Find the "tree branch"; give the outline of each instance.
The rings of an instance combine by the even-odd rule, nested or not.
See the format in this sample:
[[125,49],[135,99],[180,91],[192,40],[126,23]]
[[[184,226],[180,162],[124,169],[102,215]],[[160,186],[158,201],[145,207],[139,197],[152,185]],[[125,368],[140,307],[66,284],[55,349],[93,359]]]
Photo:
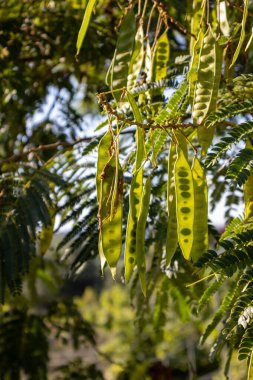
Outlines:
[[76,142],[71,143],[64,141],[57,141],[57,142],[45,145],[40,145],[27,150],[21,152],[17,154],[13,154],[13,155],[0,161],[0,167],[4,164],[12,162],[16,162],[23,158],[31,153],[37,153],[43,151],[51,150],[55,149],[59,147],[63,147],[67,149],[72,148],[76,145],[83,142],[88,142],[93,138],[87,138],[87,137],[74,141]]

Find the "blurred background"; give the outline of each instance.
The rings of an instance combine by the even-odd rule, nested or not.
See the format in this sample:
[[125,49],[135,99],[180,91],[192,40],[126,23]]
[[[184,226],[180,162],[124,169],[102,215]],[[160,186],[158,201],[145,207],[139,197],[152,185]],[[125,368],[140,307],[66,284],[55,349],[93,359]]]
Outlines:
[[[21,159],[32,164],[36,168],[58,154],[59,141],[67,146],[82,140],[72,157],[75,164],[66,170],[66,180],[70,179],[77,195],[74,204],[69,203],[65,196],[57,200],[62,212],[56,219],[54,227],[55,234],[47,253],[43,251],[32,259],[29,272],[26,276],[22,294],[15,297],[8,295],[4,305],[0,307],[0,378],[13,380],[24,379],[36,380],[45,379],[95,379],[116,380],[223,379],[224,362],[210,362],[208,356],[209,342],[203,347],[198,345],[200,336],[215,307],[223,297],[221,293],[198,318],[191,315],[202,292],[184,288],[186,283],[196,280],[187,278],[187,271],[175,276],[170,273],[162,280],[155,295],[146,303],[140,301],[142,294],[134,287],[134,282],[127,288],[122,283],[121,274],[114,283],[106,272],[102,279],[96,250],[97,244],[96,203],[91,212],[88,208],[94,190],[91,185],[95,178],[94,168],[97,152],[88,152],[86,147],[102,134],[103,121],[95,94],[106,89],[104,81],[115,47],[117,29],[126,1],[98,0],[80,56],[76,61],[76,40],[86,4],[86,0],[0,0],[0,158],[3,172]],[[174,1],[169,13],[183,24],[190,16],[191,2]],[[174,30],[169,32],[172,46],[172,59],[177,55],[186,53],[185,36]],[[235,356],[230,379],[245,380],[245,368],[240,366]],[[84,233],[88,236],[84,246],[73,259],[72,252],[76,250]],[[214,215],[217,229],[222,229],[222,212]],[[37,152],[32,148],[51,144],[50,148]],[[153,244],[157,236],[150,240],[150,249],[160,249]],[[65,161],[59,159],[58,168],[64,167]],[[85,181],[85,193],[78,190]],[[23,152],[28,152],[24,160]]]

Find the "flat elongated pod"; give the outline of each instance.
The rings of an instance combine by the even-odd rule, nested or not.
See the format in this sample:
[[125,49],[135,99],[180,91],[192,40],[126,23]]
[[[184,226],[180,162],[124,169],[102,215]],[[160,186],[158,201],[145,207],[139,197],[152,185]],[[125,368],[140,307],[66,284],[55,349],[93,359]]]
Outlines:
[[113,137],[110,131],[107,131],[100,141],[98,148],[97,170],[96,177],[96,181],[97,199],[99,204],[101,200],[100,188],[102,174],[104,169],[106,165],[109,161],[111,157],[111,152],[113,141]]
[[144,36],[143,27],[144,26],[140,25],[137,31],[135,38],[134,48],[129,67],[129,70],[127,80],[127,88],[131,89],[132,88],[136,85],[142,66],[144,57]]
[[[245,212],[245,219],[248,219],[253,217],[253,170],[251,167],[250,171],[250,175],[247,180],[244,184],[243,188],[244,192]],[[252,143],[248,140],[246,142],[246,148],[251,149],[253,149],[253,147]]]
[[[127,283],[129,281],[133,271],[133,269],[136,264],[136,237],[137,221],[140,210],[142,193],[143,181],[143,170],[141,167],[143,160],[145,156],[144,132],[141,127],[137,127],[136,134],[136,159],[135,163],[134,172],[131,184],[129,198],[129,210],[127,226],[126,237],[125,250],[124,254],[125,268],[125,279]],[[128,92],[127,97],[130,104],[136,121],[140,123],[142,122],[142,116],[139,111],[138,107],[132,95],[131,96]]]
[[192,6],[191,25],[191,34],[195,36],[195,39],[192,35],[190,42],[190,53],[193,54],[194,50],[194,45],[196,44],[196,40],[199,33],[199,31],[201,27],[201,22],[204,16],[206,9],[206,1],[200,0],[193,0],[192,2]]
[[194,217],[193,234],[194,238],[191,253],[191,257],[194,262],[198,260],[208,249],[208,216],[207,187],[206,176],[204,171],[199,161],[195,155],[192,168],[193,187],[194,189]]
[[[99,246],[99,250],[102,272],[106,261],[107,261],[113,276],[115,276],[116,270],[116,265],[121,252],[122,236],[122,193],[123,175],[118,160],[118,156],[112,151],[113,141],[112,133],[108,130],[101,140],[98,149],[98,155],[96,181],[99,210],[99,221],[100,227]],[[117,177],[117,184],[115,180]]]
[[[100,141],[98,148],[98,154],[97,167],[96,180],[97,198],[99,206],[100,208],[101,200],[101,180],[103,176],[104,169],[106,165],[109,161],[111,156],[111,151],[113,142],[113,138],[111,132],[107,131]],[[102,242],[101,229],[100,227],[99,236],[99,240],[98,249],[100,258],[101,268],[102,274],[103,272],[106,261],[103,251]]]
[[146,273],[145,250],[145,237],[146,225],[149,207],[150,198],[151,190],[151,177],[149,176],[146,181],[142,194],[140,210],[137,223],[136,236],[136,253],[137,265],[141,286],[144,295],[146,295]]
[[231,63],[230,68],[234,65],[238,57],[242,47],[245,37],[245,28],[247,19],[249,3],[249,0],[244,0],[244,6],[243,17],[241,25],[241,32],[239,41]]
[[230,28],[227,15],[227,5],[225,0],[221,0],[218,4],[217,2],[219,17],[219,21],[220,29],[225,37],[229,37],[230,35]]
[[[132,9],[130,9],[124,18],[119,32],[116,48],[114,56],[111,74],[112,86],[111,84],[112,90],[120,89],[127,86],[127,80],[129,69],[129,67],[133,51],[134,42],[136,30],[136,26],[134,13]],[[120,100],[120,92],[114,92],[114,96],[117,102]]]
[[202,43],[204,37],[204,33],[202,29],[201,28],[198,34],[197,39],[194,44],[193,52],[189,70],[187,77],[187,79],[189,83],[189,102],[192,104],[194,98],[194,94],[197,81],[198,77],[198,73],[199,59]]
[[166,78],[167,74],[167,69],[169,60],[170,50],[170,46],[168,37],[167,33],[167,29],[159,38],[156,45],[154,55],[154,59],[152,67],[153,71],[153,78],[157,81],[161,79]]
[[[222,62],[222,52],[220,47],[217,42],[209,25],[202,42],[202,45],[200,53],[197,82],[195,88],[192,114],[194,122],[200,125],[208,113],[215,110],[220,81]],[[198,128],[198,136],[202,149],[202,155],[205,155],[213,137],[214,129],[203,125]]]
[[[143,160],[146,156],[145,142],[144,139],[144,131],[142,127],[137,126],[136,133],[136,144],[137,148],[136,153],[136,157],[135,170],[139,170],[143,162]],[[140,124],[143,123],[143,118],[140,112],[137,104],[133,96],[128,91],[127,96],[127,98],[132,109],[136,122]]]
[[190,166],[188,162],[187,157],[185,153],[185,149],[178,145],[177,148],[177,157],[175,165],[175,181],[176,203],[176,208],[178,228],[178,236],[179,244],[185,259],[189,260],[191,255],[191,251],[194,237],[193,233],[194,213],[194,194],[192,174]]
[[176,210],[176,205],[175,182],[175,173],[174,173],[176,158],[177,160],[176,146],[171,141],[168,157],[168,170],[167,193],[167,198],[168,220],[167,232],[166,243],[166,265],[169,265],[174,254],[176,250],[178,241],[177,221]]
[[[99,206],[99,218],[100,224],[101,242],[103,254],[110,268],[113,277],[115,277],[117,263],[121,254],[122,242],[122,202],[123,174],[119,164],[116,161],[115,154],[114,154],[104,168],[100,186],[101,190]],[[113,194],[115,190],[115,185],[117,188],[116,197],[113,201],[113,216],[112,213],[112,202]],[[116,172],[116,164],[119,168],[117,176],[118,180],[115,184]]]
[[86,34],[89,23],[91,16],[91,14],[96,2],[96,0],[89,0],[86,8],[82,23],[81,27],[79,31],[76,46],[77,51],[76,55],[78,56],[83,42]]
[[130,280],[134,267],[136,264],[136,237],[137,221],[140,209],[141,203],[142,190],[143,180],[143,168],[134,173],[132,180],[130,189],[129,200],[129,211],[127,224],[126,239],[124,256],[125,268],[125,281],[127,282]]
[[146,44],[145,59],[145,71],[147,78],[147,82],[152,82],[153,78],[153,69],[152,54],[151,49],[150,42],[148,39]]

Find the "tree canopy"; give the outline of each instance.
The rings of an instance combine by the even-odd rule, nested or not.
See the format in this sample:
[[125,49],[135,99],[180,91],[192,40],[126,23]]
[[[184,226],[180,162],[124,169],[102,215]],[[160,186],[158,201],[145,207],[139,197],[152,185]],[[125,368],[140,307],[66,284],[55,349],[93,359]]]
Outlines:
[[[219,331],[210,353],[212,359],[219,358],[223,347],[227,347],[226,376],[233,352],[239,350],[239,360],[247,360],[249,380],[251,375],[253,339],[252,310],[253,218],[253,76],[252,72],[253,6],[249,0],[212,0],[174,1],[172,5],[162,1],[86,1],[83,13],[83,2],[75,0],[14,2],[9,0],[0,4],[1,35],[0,56],[1,77],[0,94],[0,172],[1,176],[0,293],[3,303],[6,295],[22,293],[23,277],[30,271],[32,258],[47,255],[54,235],[66,225],[71,226],[58,244],[57,251],[62,260],[67,260],[70,274],[78,276],[87,262],[99,256],[102,273],[109,268],[113,278],[124,281],[135,305],[139,331],[143,331],[151,320],[158,339],[162,340],[168,306],[172,301],[183,321],[190,315],[202,318],[215,293],[224,295],[200,339],[202,345],[218,326]],[[223,233],[217,230],[217,221],[212,220],[212,212],[225,198]],[[244,207],[243,215],[239,215],[239,205]],[[98,122],[98,109],[102,115]]]

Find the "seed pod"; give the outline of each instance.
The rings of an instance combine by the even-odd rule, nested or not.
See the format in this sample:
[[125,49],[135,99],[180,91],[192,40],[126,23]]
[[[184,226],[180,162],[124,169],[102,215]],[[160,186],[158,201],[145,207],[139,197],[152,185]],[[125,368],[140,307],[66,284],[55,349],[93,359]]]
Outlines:
[[[198,36],[200,28],[201,28],[201,22],[204,17],[206,10],[206,3],[203,3],[203,0],[193,0],[192,3],[192,13],[193,13],[191,17],[191,34],[195,36]],[[191,37],[190,46],[190,52],[193,56],[195,47],[194,47],[196,43],[196,39],[193,37]]]
[[[192,114],[194,122],[200,125],[208,113],[215,110],[220,80],[222,63],[222,52],[220,47],[217,43],[212,32],[210,24],[203,39],[200,55],[198,71],[198,77],[195,89]],[[203,125],[198,128],[198,135],[199,141],[202,147],[202,155],[205,155],[213,137],[214,129]]]
[[144,56],[144,36],[143,27],[141,24],[138,29],[135,37],[135,41],[134,48],[131,60],[130,62],[128,75],[127,82],[127,88],[131,89],[135,86],[140,73],[143,62]]
[[[125,250],[124,254],[125,268],[125,279],[127,283],[129,281],[133,271],[133,269],[136,264],[136,236],[137,222],[140,210],[141,204],[142,191],[143,183],[143,171],[142,166],[143,160],[146,155],[145,151],[144,136],[144,132],[141,127],[137,127],[136,134],[136,158],[133,176],[130,189],[129,202],[129,210],[127,226],[126,237]],[[139,110],[134,98],[131,94],[127,93],[127,98],[132,109],[135,119],[138,123],[142,123],[142,116]]]
[[104,255],[112,273],[113,277],[115,277],[116,271],[116,266],[121,253],[122,241],[122,202],[123,174],[121,168],[119,167],[117,190],[117,196],[114,201],[113,216],[111,213],[112,206],[111,205],[115,183],[116,167],[116,161],[114,154],[106,165],[101,183],[101,200],[99,204],[99,215],[102,249]]
[[168,172],[167,193],[167,197],[168,219],[167,233],[166,242],[166,265],[169,265],[174,254],[176,250],[178,241],[177,221],[176,210],[176,205],[175,182],[175,175],[174,170],[175,166],[175,162],[177,158],[176,150],[176,146],[171,142],[168,158]]
[[137,223],[136,236],[136,252],[137,266],[142,290],[144,295],[146,295],[146,274],[145,251],[145,237],[146,225],[149,207],[150,198],[151,190],[151,177],[149,176],[146,181],[142,194],[141,202],[140,211]]
[[194,209],[193,242],[191,253],[191,257],[194,262],[198,260],[208,249],[208,214],[207,191],[207,186],[205,173],[199,161],[195,155],[193,163],[192,170],[194,193]]
[[178,228],[178,236],[179,244],[185,259],[189,260],[190,258],[193,241],[194,205],[194,194],[192,174],[190,166],[188,162],[185,150],[179,144],[177,147],[177,157],[175,165],[175,181],[176,203],[176,208]]
[[167,29],[159,38],[156,45],[154,55],[153,68],[152,66],[153,72],[153,77],[155,81],[157,81],[161,79],[166,78],[167,74],[167,70],[169,59],[170,51],[169,38],[168,40]]
[[[126,16],[125,16],[120,29],[117,42],[116,49],[114,55],[113,62],[111,70],[111,86],[112,90],[118,89],[126,87],[129,68],[130,63],[132,55],[135,37],[136,31],[136,26],[134,13],[132,9],[130,9]],[[120,92],[114,92],[115,101],[119,101],[121,96]],[[110,77],[108,80],[110,81]]]
[[[253,217],[253,170],[251,167],[250,171],[250,175],[244,184],[243,188],[244,192],[245,212],[245,218],[246,220]],[[253,146],[249,139],[246,142],[246,148],[251,149],[253,149]]]
[[111,270],[113,277],[115,277],[116,271],[116,266],[121,253],[122,237],[122,198],[123,176],[121,168],[118,161],[118,156],[112,148],[113,140],[112,134],[109,130],[101,140],[98,149],[98,156],[96,182],[97,190],[97,195],[99,207],[99,227],[100,231],[99,242],[99,251],[101,262],[102,271],[106,260]]

